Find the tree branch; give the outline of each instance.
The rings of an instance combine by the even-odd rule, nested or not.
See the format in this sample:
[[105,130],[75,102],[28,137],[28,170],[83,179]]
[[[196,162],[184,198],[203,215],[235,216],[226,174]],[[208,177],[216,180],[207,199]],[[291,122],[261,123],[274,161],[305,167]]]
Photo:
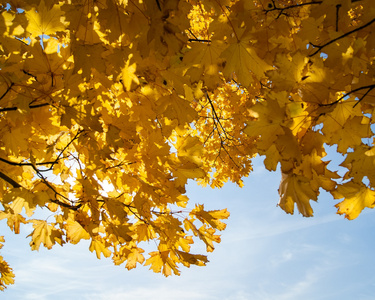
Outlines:
[[341,4],[337,4],[336,7],[336,32],[338,32],[339,14],[339,10],[341,6]]
[[[44,103],[40,104],[34,105],[29,105],[30,110],[31,109],[47,106],[51,104],[48,103]],[[0,108],[0,112],[11,111],[15,111],[19,108],[17,107],[7,107],[5,108]]]
[[[22,186],[18,183],[6,175],[2,172],[0,172],[0,178],[7,182],[13,186],[13,188],[21,188]],[[73,210],[76,211],[82,205],[73,206],[69,204],[62,202],[56,199],[50,199],[50,201],[63,207],[65,207]],[[45,181],[43,182],[51,189],[56,193],[54,194],[64,197],[57,192],[54,189],[48,182],[47,185]]]
[[316,45],[310,42],[309,44],[315,48],[317,48],[313,53],[308,56],[311,57],[315,55],[319,52],[325,47],[347,36],[351,34],[361,30],[369,26],[373,23],[375,22],[375,18],[373,19],[367,23],[346,33],[322,45]]
[[[0,157],[0,161],[13,166],[28,166],[32,167],[35,172],[45,185],[54,192],[56,199],[50,199],[50,201],[63,207],[76,211],[81,207],[81,204],[75,205],[63,202],[58,200],[57,197],[58,196],[67,201],[73,203],[70,199],[59,193],[42,174],[41,172],[51,170],[53,167],[61,157],[61,156],[74,140],[76,140],[78,137],[84,130],[79,130],[76,134],[72,140],[61,150],[59,154],[55,160],[51,162],[35,163],[37,164],[27,163],[20,163],[14,162],[1,158]],[[0,171],[0,178],[1,178],[13,186],[17,188],[22,186],[6,175]],[[51,167],[47,170],[40,170],[35,166],[40,165],[45,165],[47,164],[51,164]]]
[[207,43],[211,43],[211,40],[205,39],[191,38],[187,40],[190,42],[198,42]]
[[11,89],[13,87],[14,83],[13,82],[8,86],[7,90],[3,93],[4,94],[0,96],[0,100],[2,100]]
[[0,178],[12,185],[14,188],[18,188],[22,186],[15,181],[6,175],[4,173],[0,172]]
[[[218,133],[220,141],[220,147],[219,152],[217,157],[222,158],[220,157],[221,149],[224,149],[229,158],[239,170],[240,168],[234,160],[228,151],[225,146],[225,142],[226,140],[233,141],[233,137],[228,137],[228,135],[225,129],[221,123],[221,118],[218,116],[214,106],[207,92],[206,96],[210,104],[213,116],[212,119],[214,123],[214,127],[210,135],[214,133],[215,127]],[[224,138],[221,133],[219,127],[220,127],[224,135]],[[206,143],[207,139],[205,142]]]
[[364,87],[360,89],[368,88],[368,90],[364,93],[366,94],[363,94],[361,98],[359,98],[357,102],[353,105],[353,109],[354,108],[366,97],[369,92],[375,88],[375,85],[371,85],[373,86]]
[[285,14],[284,11],[290,9],[304,6],[308,5],[319,4],[320,4],[324,1],[315,1],[304,3],[292,5],[285,7],[281,8],[276,6],[275,0],[271,0],[271,1],[268,5],[268,9],[263,9],[266,11],[266,15],[269,12],[275,11],[279,11],[279,13],[277,17],[275,18],[277,19],[283,14]]
[[338,103],[339,102],[346,97],[352,94],[353,93],[357,92],[361,90],[368,89],[364,95],[362,95],[353,107],[354,108],[359,102],[363,100],[364,96],[365,98],[369,92],[375,88],[375,84],[371,85],[365,86],[363,86],[355,89],[349,92],[348,92],[335,101],[327,104],[321,104],[318,106],[331,106]]
[[32,164],[34,163],[20,162],[21,163],[10,161],[8,160],[0,157],[0,161],[13,166],[29,166],[34,168],[36,166],[47,165],[51,165],[51,167],[46,170],[39,170],[37,169],[38,172],[42,172],[50,171],[57,162],[58,162],[65,151],[73,142],[75,140],[78,138],[79,134],[80,134],[85,130],[81,130],[77,132],[77,133],[69,143],[62,149],[57,157],[54,161],[47,162],[43,162]]

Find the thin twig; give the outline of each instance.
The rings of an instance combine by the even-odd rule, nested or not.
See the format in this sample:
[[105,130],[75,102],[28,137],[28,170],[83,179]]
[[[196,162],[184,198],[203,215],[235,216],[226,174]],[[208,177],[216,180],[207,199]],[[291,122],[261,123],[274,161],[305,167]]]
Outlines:
[[56,159],[53,161],[47,162],[43,162],[32,164],[34,163],[19,162],[21,163],[10,161],[8,160],[0,157],[0,161],[13,166],[29,166],[31,167],[45,165],[51,165],[51,167],[45,170],[38,170],[38,172],[44,171],[50,171],[56,163],[60,160],[62,155],[65,151],[71,144],[76,138],[77,140],[78,135],[82,133],[85,130],[81,130],[77,132],[77,133],[74,137],[60,152]]
[[[51,104],[48,103],[44,103],[40,104],[34,105],[29,105],[30,110],[31,109],[47,106]],[[7,107],[5,108],[0,108],[0,112],[11,111],[15,111],[19,108],[17,107]]]
[[331,106],[336,104],[340,102],[341,100],[350,95],[353,93],[357,92],[364,89],[368,89],[368,90],[356,103],[353,107],[354,108],[369,92],[375,88],[375,84],[371,85],[370,85],[357,88],[343,95],[335,101],[327,104],[321,104],[318,106]]
[[0,96],[0,100],[2,100],[11,89],[13,87],[14,83],[13,82],[8,86],[7,90],[3,93],[4,94]]
[[190,42],[198,42],[207,43],[211,43],[211,40],[205,39],[200,39],[194,38],[192,39],[192,38],[187,40]]
[[365,28],[375,22],[375,18],[373,19],[367,23],[342,35],[334,39],[333,39],[322,45],[316,45],[310,42],[309,44],[315,48],[317,48],[313,53],[308,56],[311,57],[315,55],[319,52],[325,47],[345,37],[349,35]]
[[[233,138],[228,136],[228,135],[220,120],[223,120],[224,118],[219,117],[208,94],[207,92],[206,95],[206,96],[210,104],[212,111],[214,123],[216,119],[216,123],[219,124],[219,125],[227,140],[233,140]],[[216,127],[218,126],[215,123]]]
[[370,87],[362,97],[358,99],[358,100],[353,106],[354,109],[362,100],[362,99],[366,97],[369,92],[373,89],[374,89],[374,85],[373,87]]
[[339,10],[341,6],[341,4],[337,4],[336,7],[336,32],[338,32],[339,14]]
[[277,17],[275,18],[278,19],[282,14],[287,15],[283,12],[286,10],[291,9],[308,5],[319,4],[320,4],[324,1],[316,1],[304,3],[292,5],[286,7],[280,8],[282,7],[277,7],[275,1],[273,0],[271,0],[272,4],[271,5],[273,6],[268,9],[263,9],[266,11],[266,15],[269,12],[275,11],[279,11],[279,13]]

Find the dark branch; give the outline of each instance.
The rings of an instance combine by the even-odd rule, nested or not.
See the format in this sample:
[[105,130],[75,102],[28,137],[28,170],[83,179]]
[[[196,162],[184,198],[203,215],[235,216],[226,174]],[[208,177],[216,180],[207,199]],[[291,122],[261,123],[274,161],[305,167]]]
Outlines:
[[132,210],[133,208],[136,209],[136,208],[130,205],[125,205],[127,204],[121,203],[126,207],[127,207],[132,214],[139,220],[148,225],[150,225],[150,223],[146,220],[145,220],[135,212]]
[[359,102],[363,100],[371,90],[375,89],[375,84],[371,85],[365,86],[363,86],[355,89],[349,92],[348,92],[335,101],[327,104],[320,104],[320,106],[330,106],[334,105],[338,103],[346,97],[361,90],[363,90],[368,89],[364,95],[362,95],[353,107],[354,108]]
[[29,75],[29,76],[34,78],[34,80],[38,81],[36,76],[27,71],[23,69],[24,70],[22,70],[24,74]]
[[190,30],[192,29],[188,29],[189,33],[196,39],[198,39],[196,35]]
[[22,186],[16,182],[12,179],[6,175],[4,173],[0,172],[0,178],[4,180],[10,184],[15,188],[18,188]]
[[104,169],[108,171],[109,169],[121,167],[125,165],[129,165],[137,163],[136,161],[128,162],[124,162],[124,159],[123,161],[117,164],[117,165],[107,167]]
[[190,42],[198,42],[207,43],[211,43],[211,40],[205,39],[192,38],[187,40]]
[[206,95],[206,96],[210,104],[213,116],[213,119],[216,126],[217,128],[217,124],[219,125],[223,132],[227,140],[231,140],[231,138],[229,138],[225,129],[221,123],[221,121],[219,121],[223,118],[220,118],[217,114],[217,113],[209,96],[207,92]]
[[[218,155],[215,160],[216,161],[218,156],[221,160],[222,159],[220,155],[221,151],[221,149],[223,149],[235,166],[239,169],[241,169],[240,168],[234,160],[228,151],[225,146],[225,141],[228,140],[230,141],[233,140],[230,136],[229,138],[228,135],[225,129],[221,123],[221,118],[218,116],[213,104],[208,94],[206,92],[206,96],[210,104],[212,112],[213,117],[214,127],[212,131],[209,136],[214,133],[215,127],[218,132],[219,137],[220,141],[220,148],[218,152]],[[224,139],[220,132],[219,127],[220,127],[224,135]],[[205,142],[206,143],[208,137]]]
[[53,165],[57,163],[57,162],[63,154],[68,147],[77,139],[80,134],[84,132],[83,128],[82,130],[79,130],[73,138],[63,149],[64,150],[61,150],[59,154],[55,160],[52,164],[50,168],[50,170],[52,169]]
[[375,85],[371,86],[370,86],[364,95],[362,95],[362,97],[358,99],[358,101],[354,104],[353,108],[354,108],[366,97],[369,92],[375,88]]
[[[56,164],[57,162],[57,160],[49,162],[34,163],[36,164],[21,162],[19,163],[11,161],[5,159],[0,157],[0,161],[1,161],[7,164],[15,166],[31,166],[31,167],[35,165],[38,166],[47,165]],[[39,170],[42,171],[50,171],[50,169],[46,170]]]
[[[0,172],[0,178],[4,180],[13,186],[13,188],[21,188],[22,186],[18,183],[6,175],[4,173]],[[62,202],[56,199],[50,199],[50,201],[63,207],[65,207],[76,211],[81,205],[73,206],[69,204]],[[47,182],[47,185],[45,181],[44,183],[55,192],[55,195],[63,196],[56,192],[52,186]]]
[[336,32],[338,32],[339,14],[339,10],[341,6],[341,4],[337,4],[336,7]]
[[325,47],[347,36],[351,34],[361,30],[369,26],[373,23],[375,22],[375,18],[373,19],[367,23],[342,35],[322,45],[316,45],[310,42],[309,44],[315,48],[317,48],[313,53],[308,56],[311,57],[315,55],[319,52]]
[[61,206],[75,211],[79,209],[81,206],[81,204],[75,205],[64,202],[57,200],[57,196],[58,196],[67,201],[71,203],[73,202],[68,198],[56,191],[56,189],[51,185],[49,181],[46,180],[46,179],[34,165],[33,167],[34,170],[38,176],[46,186],[54,192],[55,196],[56,199],[50,199],[50,201]]
[[277,17],[275,18],[278,19],[282,14],[286,15],[285,10],[296,8],[308,5],[319,4],[320,4],[324,1],[315,1],[304,3],[292,5],[284,7],[277,7],[275,2],[277,2],[273,0],[271,0],[272,4],[271,3],[268,5],[273,6],[266,9],[265,8],[266,13],[274,11],[279,11],[279,13]]
[[[63,154],[66,150],[78,137],[85,130],[79,130],[76,134],[72,140],[62,149],[57,157],[54,161],[50,162],[36,163],[37,164],[27,163],[20,163],[14,162],[1,158],[0,157],[0,161],[1,161],[10,165],[17,166],[28,166],[32,167],[35,172],[45,185],[54,192],[56,199],[50,199],[50,201],[63,207],[76,211],[81,207],[81,204],[76,205],[63,202],[58,200],[57,197],[59,197],[71,203],[73,202],[68,198],[58,192],[51,184],[41,172],[47,171],[52,169],[54,165],[58,162]],[[22,187],[19,184],[1,172],[0,173],[0,177],[9,183],[14,187]],[[46,165],[49,164],[52,166],[47,170],[40,170],[35,166],[40,165]]]
[[1,95],[0,100],[2,100],[11,89],[13,87],[14,83],[13,82],[8,86],[7,90],[2,94],[4,95]]
[[159,10],[162,11],[161,6],[159,0],[156,0],[157,5]]
[[[13,111],[15,111],[19,108],[17,107],[7,107],[5,108],[0,108],[0,112]],[[31,109],[47,106],[51,104],[48,103],[44,103],[40,104],[34,105],[29,105],[30,110]]]
[[0,157],[0,161],[13,166],[29,166],[34,168],[35,166],[50,165],[52,166],[49,169],[45,170],[36,170],[39,172],[43,172],[50,171],[53,167],[53,165],[57,164],[57,163],[61,158],[61,157],[66,150],[78,137],[84,130],[81,130],[77,132],[77,133],[69,143],[62,149],[57,157],[54,161],[46,162],[34,163],[36,164],[25,162],[19,162],[21,163],[10,161],[8,160]]

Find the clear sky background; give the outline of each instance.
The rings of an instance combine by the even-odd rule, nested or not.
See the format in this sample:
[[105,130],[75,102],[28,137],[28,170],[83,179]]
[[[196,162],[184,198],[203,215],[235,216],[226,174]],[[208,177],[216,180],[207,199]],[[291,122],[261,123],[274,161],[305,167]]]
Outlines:
[[[30,251],[27,235],[30,231],[24,230],[17,236],[9,233],[4,221],[0,222],[0,235],[5,235],[6,243],[1,252],[4,257],[12,266],[16,275],[16,283],[0,294],[0,298],[15,300],[19,299],[58,300],[62,299],[161,300],[291,300],[321,300],[325,299],[356,300],[375,299],[375,248],[374,235],[375,225],[374,210],[366,210],[355,220],[349,221],[336,214],[335,201],[330,195],[322,193],[318,203],[312,203],[316,215],[312,218],[303,218],[300,214],[288,215],[277,207],[278,197],[279,173],[271,173],[265,170],[260,159],[256,159],[254,171],[245,181],[245,187],[241,189],[229,183],[221,190],[197,187],[193,182],[187,190],[193,207],[195,203],[204,203],[206,208],[213,209],[228,208],[232,215],[227,221],[228,227],[222,234],[222,242],[217,244],[214,252],[208,254],[210,262],[204,267],[181,268],[182,276],[173,276],[166,278],[141,266],[129,271],[123,266],[114,266],[110,259],[97,259],[95,254],[88,251],[89,243],[74,245],[55,246],[51,251],[41,247],[40,252]],[[195,252],[202,251],[204,245],[198,245]]]

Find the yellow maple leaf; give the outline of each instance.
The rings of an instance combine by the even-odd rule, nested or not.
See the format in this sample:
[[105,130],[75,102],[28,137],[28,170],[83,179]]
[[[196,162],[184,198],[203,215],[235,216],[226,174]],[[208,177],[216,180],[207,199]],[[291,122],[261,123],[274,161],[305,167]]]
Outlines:
[[20,214],[6,213],[2,211],[0,211],[0,220],[5,219],[6,217],[8,226],[15,234],[19,234],[20,232],[20,223],[27,224],[27,222],[25,218]]
[[101,258],[101,254],[102,252],[105,257],[109,257],[111,255],[111,251],[107,248],[105,244],[100,237],[94,237],[91,242],[89,249],[92,252],[94,252],[95,250],[97,258],[99,259]]
[[[150,257],[146,260],[145,266],[150,265],[150,269],[154,271],[156,273],[162,273],[166,277],[171,275],[173,269],[174,274],[179,275],[179,272],[174,262],[173,263],[169,257],[170,251],[171,250],[166,250],[162,251],[154,251],[149,253]],[[162,244],[160,248],[165,248]]]
[[160,273],[162,268],[164,264],[162,259],[161,254],[159,251],[154,251],[149,253],[150,256],[151,257],[146,260],[145,266],[150,265],[150,269],[154,271],[156,273]]
[[14,188],[8,193],[4,196],[4,203],[9,203],[11,208],[15,214],[21,213],[24,208],[27,215],[30,217],[33,213],[37,205],[43,206],[48,200],[48,195],[45,195],[45,192],[38,192],[34,193],[28,190],[21,187],[22,188]]
[[54,4],[51,9],[47,8],[44,1],[42,0],[39,5],[37,9],[32,8],[31,10],[26,11],[26,17],[29,22],[26,30],[36,37],[43,35],[55,35],[57,31],[62,31],[66,28],[63,22],[63,18],[64,12],[61,12],[60,5]]
[[287,56],[281,53],[276,55],[275,66],[277,67],[276,71],[268,72],[271,80],[274,85],[276,90],[292,90],[296,83],[300,81],[303,74],[303,70],[305,67],[307,60],[306,56],[299,52],[298,52],[290,56]]
[[281,157],[277,148],[275,144],[272,144],[265,153],[266,158],[264,160],[264,164],[267,170],[272,171],[276,171],[277,166],[281,158]]
[[255,76],[259,80],[265,77],[265,72],[273,68],[260,58],[258,56],[254,49],[251,47],[249,39],[245,37],[241,39],[236,43],[229,45],[227,49],[222,53],[222,57],[226,60],[226,64],[223,73],[227,78],[231,78],[234,72],[240,84],[246,87],[253,81],[252,74],[251,75],[250,70]]
[[170,95],[165,96],[159,98],[157,102],[158,108],[158,113],[162,113],[166,117],[171,120],[177,120],[178,124],[183,125],[187,124],[193,121],[196,117],[196,113],[194,109],[190,106],[190,102],[178,96],[175,92]]
[[317,192],[312,189],[309,179],[303,176],[298,175],[294,174],[290,174],[282,173],[282,177],[279,189],[280,200],[278,205],[286,212],[292,214],[294,213],[294,207],[296,203],[299,211],[303,216],[308,217],[313,216],[313,210],[309,202],[311,200],[317,200]]
[[130,54],[122,71],[122,81],[126,91],[130,91],[132,87],[132,84],[133,82],[138,85],[140,83],[138,78],[136,74],[137,64],[135,63],[130,64],[130,61],[134,55]]
[[191,264],[201,266],[205,266],[208,261],[207,256],[203,255],[190,254],[190,253],[185,252],[181,251],[177,251],[177,253],[180,257],[181,258],[181,262],[186,266],[188,266]]
[[341,153],[346,153],[349,148],[353,148],[361,145],[364,138],[369,138],[373,135],[369,125],[369,119],[361,117],[357,116],[359,117],[354,117],[346,121],[345,125],[341,129],[334,132],[329,136],[330,140],[329,139],[329,144],[338,144],[337,151]]
[[32,238],[30,245],[32,250],[39,250],[40,244],[43,244],[46,248],[51,249],[52,247],[57,241],[61,246],[64,242],[62,238],[62,232],[46,222],[47,221],[39,220],[32,220],[34,231],[27,237],[31,236]]
[[329,136],[333,135],[341,130],[347,121],[351,119],[355,116],[363,116],[359,106],[352,107],[355,102],[348,98],[348,100],[340,102],[336,104],[331,112],[327,113],[324,117],[324,125],[322,131],[325,135]]
[[279,136],[285,134],[283,126],[284,121],[285,117],[285,108],[279,106],[278,102],[273,100],[268,101],[260,102],[255,105],[252,109],[256,118],[255,120],[250,120],[242,131],[246,134],[251,137],[261,137],[261,140],[257,144],[257,148],[263,150],[267,150],[275,141]]
[[191,162],[197,165],[201,165],[202,161],[200,157],[202,156],[204,150],[201,142],[198,137],[194,137],[187,135],[188,136],[179,137],[178,136],[177,141],[174,145],[177,150],[178,155],[180,158],[182,157],[186,160]]
[[197,165],[188,162],[188,163],[183,164],[173,171],[173,173],[176,178],[175,182],[177,186],[184,186],[186,183],[188,179],[202,178],[207,174],[201,168],[197,167]]
[[16,156],[19,156],[20,152],[27,151],[28,147],[28,145],[27,141],[30,136],[28,131],[23,128],[22,126],[18,126],[4,132],[2,136],[2,138],[3,142],[7,145],[6,150],[9,154]]
[[82,239],[86,239],[86,240],[90,238],[90,234],[76,221],[69,219],[68,219],[65,226],[67,238],[72,244],[76,244]]
[[134,246],[131,250],[131,251],[127,257],[127,262],[125,267],[129,270],[130,270],[136,267],[137,263],[143,264],[143,263],[145,260],[144,256],[141,254],[145,251],[143,249],[135,247]]
[[[15,276],[13,272],[12,268],[10,268],[9,264],[4,260],[2,256],[0,256],[0,276],[1,274],[0,281],[0,290],[3,291],[6,287],[6,286],[10,284],[14,284],[14,278]],[[0,250],[3,246],[2,242],[3,243],[5,241],[3,236],[0,236]]]
[[[9,264],[4,260],[2,256],[0,256],[0,276],[1,274],[0,281],[0,290],[3,291],[6,287],[6,286],[10,284],[14,284],[14,278],[15,276],[13,272],[12,268],[10,268]],[[5,242],[5,240],[3,236],[0,236],[0,250],[3,246],[3,242]]]
[[362,183],[356,183],[351,181],[340,185],[339,185],[335,191],[331,192],[335,199],[345,198],[343,201],[335,205],[338,209],[337,213],[341,215],[341,214],[345,214],[345,218],[352,220],[358,217],[358,216],[364,208],[375,208],[375,191],[369,188]]
[[203,223],[209,224],[211,226],[219,230],[223,230],[226,228],[226,224],[219,220],[222,219],[226,219],[229,217],[230,213],[226,209],[209,211],[205,211],[204,209],[204,205],[196,205],[196,207],[191,211],[190,215],[194,215],[195,216]]

